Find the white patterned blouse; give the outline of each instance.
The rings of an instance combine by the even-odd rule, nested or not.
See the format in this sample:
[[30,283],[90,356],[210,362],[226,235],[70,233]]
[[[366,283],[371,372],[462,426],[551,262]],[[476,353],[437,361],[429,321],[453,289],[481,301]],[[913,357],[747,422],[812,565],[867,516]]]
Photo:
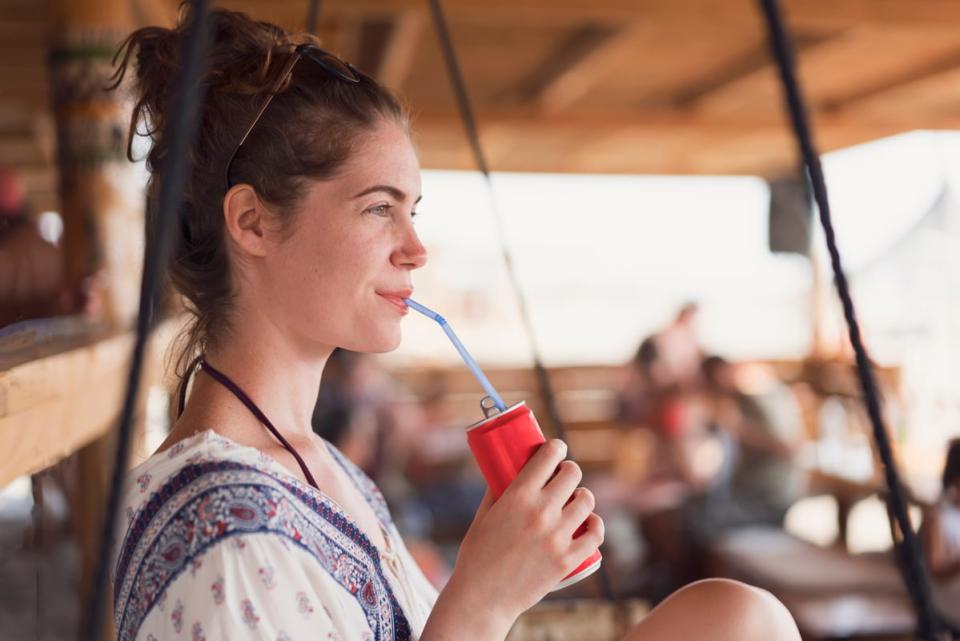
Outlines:
[[118,641],[157,641],[214,639],[288,641],[387,641],[417,639],[438,596],[405,547],[375,484],[330,444],[334,459],[344,468],[373,509],[384,532],[387,548],[379,551],[335,501],[290,474],[281,464],[254,448],[242,446],[210,430],[184,440],[137,466],[129,475],[124,500],[128,529],[117,551],[114,578],[114,612]]

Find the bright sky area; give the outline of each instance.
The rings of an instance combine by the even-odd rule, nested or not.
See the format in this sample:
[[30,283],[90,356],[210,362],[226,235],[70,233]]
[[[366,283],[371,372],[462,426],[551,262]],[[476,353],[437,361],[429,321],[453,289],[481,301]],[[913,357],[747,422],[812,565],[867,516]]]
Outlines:
[[[811,266],[803,256],[770,253],[767,246],[769,188],[757,177],[715,177],[501,174],[494,176],[495,193],[521,285],[529,305],[537,341],[548,364],[621,363],[630,356],[641,338],[664,324],[684,300],[697,300],[702,306],[700,329],[706,348],[734,358],[803,357],[810,345]],[[506,273],[490,199],[479,174],[471,172],[425,171],[418,229],[431,254],[430,263],[416,275],[417,299],[443,313],[479,360],[490,365],[529,363],[529,348]],[[825,155],[823,160],[840,247],[855,285],[916,227],[944,189],[947,179],[960,186],[960,134],[919,131]],[[400,361],[455,362],[457,357],[437,328],[418,316],[406,320],[404,345],[391,358]],[[885,337],[870,335],[871,319],[865,312],[863,322],[883,361],[896,362],[903,356]],[[869,291],[859,304],[880,314],[887,330],[892,307]],[[823,247],[822,236],[816,235],[814,245]]]

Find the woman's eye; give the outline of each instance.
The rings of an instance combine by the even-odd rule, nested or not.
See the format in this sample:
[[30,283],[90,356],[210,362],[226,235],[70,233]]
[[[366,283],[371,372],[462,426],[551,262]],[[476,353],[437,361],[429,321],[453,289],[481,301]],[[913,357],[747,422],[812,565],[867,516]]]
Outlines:
[[390,212],[391,205],[387,204],[382,204],[370,208],[366,210],[369,213],[379,216],[388,216]]

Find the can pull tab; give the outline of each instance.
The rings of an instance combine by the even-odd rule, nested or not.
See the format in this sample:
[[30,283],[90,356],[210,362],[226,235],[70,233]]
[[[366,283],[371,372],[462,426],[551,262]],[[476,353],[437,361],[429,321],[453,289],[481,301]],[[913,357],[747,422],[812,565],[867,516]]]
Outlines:
[[481,409],[486,420],[500,413],[500,411],[496,405],[496,401],[490,396],[485,396],[480,400]]

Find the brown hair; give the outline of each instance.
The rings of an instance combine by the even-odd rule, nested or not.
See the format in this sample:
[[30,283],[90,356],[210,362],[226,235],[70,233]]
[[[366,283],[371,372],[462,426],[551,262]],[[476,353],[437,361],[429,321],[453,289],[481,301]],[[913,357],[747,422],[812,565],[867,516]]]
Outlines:
[[[188,162],[188,181],[181,210],[177,245],[168,267],[171,284],[185,297],[193,319],[181,337],[176,365],[177,373],[183,373],[189,360],[227,331],[233,288],[222,210],[225,165],[247,126],[251,123],[296,44],[318,44],[312,34],[290,35],[274,24],[253,20],[239,12],[215,9],[212,16],[213,31],[207,71],[202,78],[205,93],[197,135]],[[350,156],[362,135],[384,119],[408,128],[407,114],[397,99],[373,79],[358,71],[359,84],[346,83],[304,58],[295,65],[291,79],[281,87],[231,164],[232,182],[252,185],[261,199],[275,206],[281,231],[290,231],[293,209],[306,192],[306,178],[321,179],[332,177]],[[134,105],[129,130],[128,157],[133,161],[132,147],[135,134],[149,136],[153,145],[146,158],[151,175],[147,190],[147,243],[156,218],[159,177],[163,175],[168,148],[165,137],[170,95],[180,68],[180,56],[187,20],[183,10],[175,28],[146,27],[133,32],[120,47],[115,82],[119,85],[136,51]]]

